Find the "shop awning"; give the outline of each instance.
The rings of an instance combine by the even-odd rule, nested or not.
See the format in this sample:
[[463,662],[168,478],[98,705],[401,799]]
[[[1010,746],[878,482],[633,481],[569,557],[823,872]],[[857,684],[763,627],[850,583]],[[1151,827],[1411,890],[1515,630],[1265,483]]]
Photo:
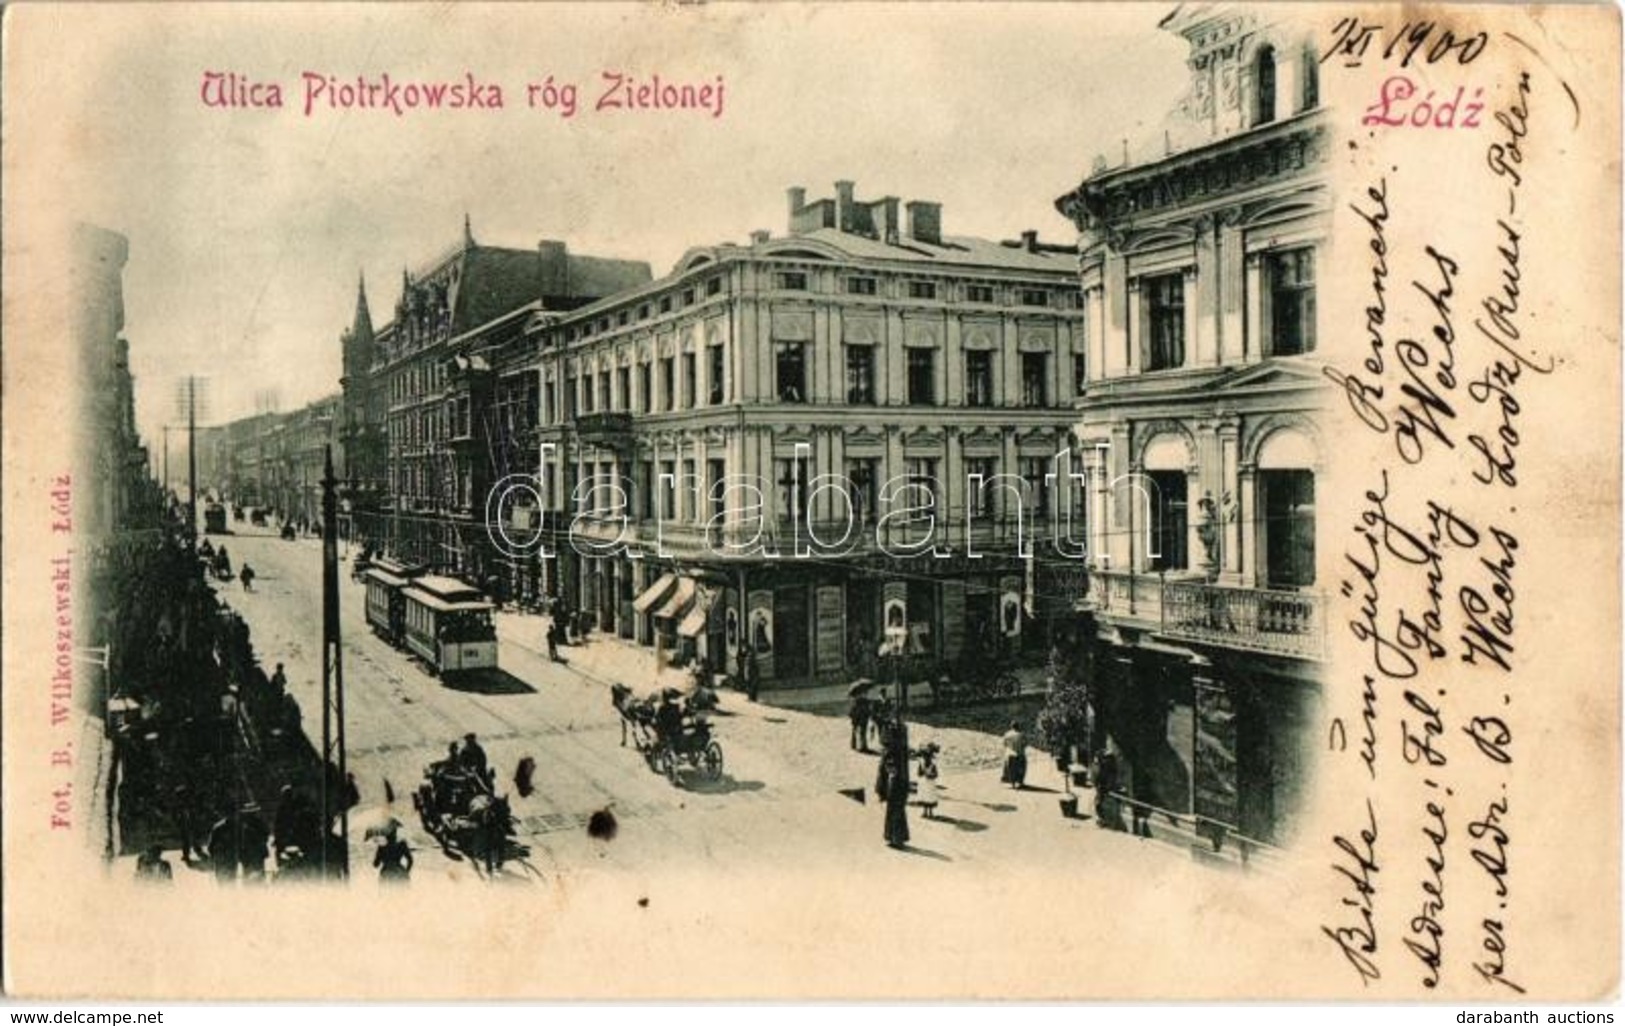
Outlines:
[[656,618],[674,618],[684,613],[696,594],[696,584],[692,577],[680,577],[676,587],[655,613]]
[[667,573],[663,575],[636,598],[633,605],[636,612],[642,614],[649,612],[652,607],[663,598],[677,581],[676,575]]
[[705,632],[710,610],[715,598],[715,593],[703,588],[698,591],[694,604],[679,625],[677,632],[681,637],[697,638]]

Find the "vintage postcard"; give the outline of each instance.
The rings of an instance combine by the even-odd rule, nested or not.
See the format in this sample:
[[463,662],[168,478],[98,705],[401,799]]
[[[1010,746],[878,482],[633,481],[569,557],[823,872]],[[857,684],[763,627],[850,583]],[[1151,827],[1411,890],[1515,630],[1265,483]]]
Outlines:
[[98,999],[1121,999],[1580,1002],[1615,996],[1620,968],[1620,12],[1611,5],[1164,4],[11,4],[4,13],[4,987],[11,996]]

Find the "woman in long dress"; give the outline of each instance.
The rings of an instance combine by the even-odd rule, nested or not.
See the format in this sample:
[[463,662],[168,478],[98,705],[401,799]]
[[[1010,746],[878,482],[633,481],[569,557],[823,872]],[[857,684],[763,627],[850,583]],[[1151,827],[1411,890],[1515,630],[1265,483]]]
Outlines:
[[909,786],[906,762],[906,746],[894,745],[887,755],[892,764],[890,772],[886,774],[886,803],[885,838],[888,845],[895,848],[900,848],[906,845],[910,839],[906,813],[909,796]]
[[935,746],[928,746],[922,753],[917,778],[916,798],[923,810],[924,819],[935,819],[939,796],[937,782],[939,772],[935,760]]

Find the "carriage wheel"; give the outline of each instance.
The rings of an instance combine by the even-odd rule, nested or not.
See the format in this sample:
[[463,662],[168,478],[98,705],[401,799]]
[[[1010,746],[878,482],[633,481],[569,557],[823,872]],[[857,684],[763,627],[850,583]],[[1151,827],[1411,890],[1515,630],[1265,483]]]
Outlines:
[[715,780],[721,777],[723,769],[723,752],[718,742],[712,741],[704,751],[704,769],[710,779]]

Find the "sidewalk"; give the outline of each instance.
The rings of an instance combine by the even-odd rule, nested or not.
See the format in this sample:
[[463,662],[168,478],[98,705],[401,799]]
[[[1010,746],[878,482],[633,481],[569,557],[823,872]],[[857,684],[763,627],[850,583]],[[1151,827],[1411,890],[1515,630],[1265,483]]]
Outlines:
[[[655,650],[602,632],[593,632],[586,642],[560,646],[558,655],[573,671],[605,685],[621,682],[643,695],[669,686],[687,691],[692,679],[687,669],[657,666]],[[545,635],[550,620],[544,615],[503,610],[492,616],[502,645],[516,645],[546,660],[547,654]]]

